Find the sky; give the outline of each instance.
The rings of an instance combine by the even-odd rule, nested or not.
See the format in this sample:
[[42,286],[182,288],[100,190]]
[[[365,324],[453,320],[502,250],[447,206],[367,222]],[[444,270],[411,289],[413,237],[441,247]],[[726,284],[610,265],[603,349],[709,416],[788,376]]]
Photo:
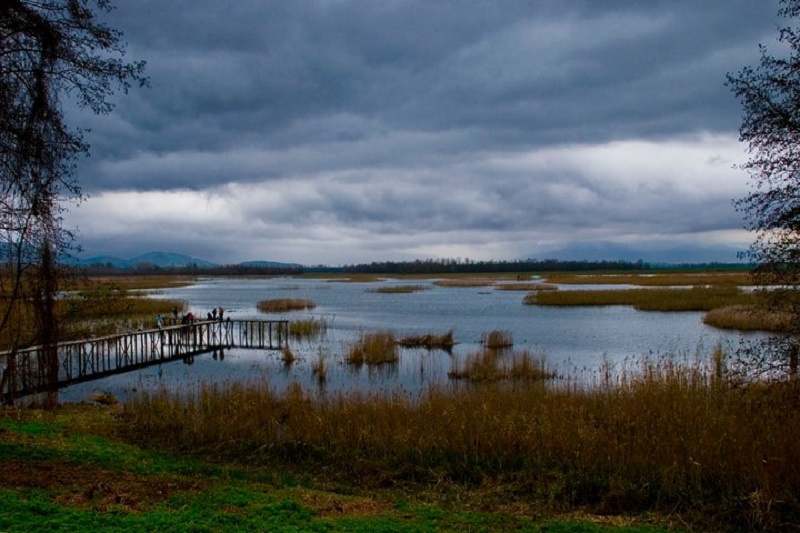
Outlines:
[[602,0],[235,0],[117,0],[115,10],[103,20],[124,33],[129,60],[146,60],[150,86],[115,96],[116,109],[108,116],[75,113],[72,123],[86,129],[92,155],[78,164],[76,176],[88,199],[68,210],[64,225],[77,231],[82,257],[106,254],[126,258],[154,250],[176,252],[223,264],[260,260],[332,265],[423,259],[506,260],[549,257],[548,252],[571,246],[602,243],[647,247],[684,245],[747,247],[752,239],[732,202],[749,192],[749,176],[734,166],[747,160],[746,147],[737,140],[742,108],[725,83],[725,76],[759,60],[758,43],[773,47],[779,23],[776,0]]

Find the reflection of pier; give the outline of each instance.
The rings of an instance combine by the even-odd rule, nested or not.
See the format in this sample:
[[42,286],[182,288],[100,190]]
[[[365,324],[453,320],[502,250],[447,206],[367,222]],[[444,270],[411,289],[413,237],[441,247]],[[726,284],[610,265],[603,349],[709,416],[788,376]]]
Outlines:
[[[63,342],[48,348],[39,346],[8,352],[0,352],[0,393],[5,403],[15,398],[48,390],[48,374],[55,381],[58,388],[152,365],[181,359],[226,348],[243,348],[280,350],[288,346],[289,321],[239,320],[226,319],[225,321],[197,321],[191,324],[170,326],[159,329],[145,330],[78,341]],[[58,368],[48,372],[46,361],[49,355],[53,355],[53,349]]]

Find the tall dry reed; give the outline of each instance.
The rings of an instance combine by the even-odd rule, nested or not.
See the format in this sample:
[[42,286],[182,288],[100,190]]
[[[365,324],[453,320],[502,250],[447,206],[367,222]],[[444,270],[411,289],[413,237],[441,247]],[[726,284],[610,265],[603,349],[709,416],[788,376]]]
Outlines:
[[766,530],[797,521],[800,514],[800,381],[733,390],[715,372],[666,364],[648,366],[593,385],[545,386],[536,381],[448,389],[434,386],[420,397],[347,393],[317,397],[294,386],[287,395],[274,394],[265,384],[215,386],[203,384],[190,394],[146,393],[124,407],[124,424],[128,437],[157,447],[255,461],[318,465],[363,483],[426,483],[432,478],[472,486],[491,486],[506,498],[522,497],[550,503],[557,508],[579,506],[598,512],[622,513],[653,510],[708,520],[721,526]]
[[346,358],[346,362],[353,365],[378,365],[397,362],[399,358],[396,338],[392,332],[373,332],[363,334],[360,338],[350,346]]

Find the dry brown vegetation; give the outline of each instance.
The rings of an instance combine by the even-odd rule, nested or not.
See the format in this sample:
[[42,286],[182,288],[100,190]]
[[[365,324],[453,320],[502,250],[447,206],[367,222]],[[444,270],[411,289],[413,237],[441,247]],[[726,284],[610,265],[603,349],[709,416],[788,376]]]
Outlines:
[[481,338],[481,344],[490,349],[499,349],[513,346],[513,341],[511,333],[505,330],[493,330],[483,334]]
[[314,318],[312,317],[303,319],[290,321],[289,326],[289,334],[294,340],[307,339],[313,339],[321,337],[326,333],[328,326],[328,321],[324,318]]
[[296,298],[280,298],[278,299],[270,299],[262,300],[257,303],[257,309],[263,312],[274,313],[312,309],[316,307],[316,305],[312,300]]
[[562,284],[625,284],[647,286],[684,286],[707,285],[749,286],[753,284],[752,273],[745,271],[735,272],[648,273],[595,274],[567,273],[560,273],[544,274],[547,282]]
[[787,311],[771,310],[752,305],[731,305],[710,310],[703,316],[703,322],[711,326],[723,329],[731,329],[747,331],[788,332],[791,327],[791,313]]
[[368,289],[368,292],[382,293],[387,294],[401,294],[412,293],[427,290],[428,287],[421,285],[398,285],[396,286],[388,286],[380,287],[372,289]]
[[466,380],[473,382],[485,382],[503,380],[528,380],[537,381],[554,378],[555,374],[547,369],[544,357],[536,357],[526,350],[504,353],[504,351],[486,348],[480,352],[469,354],[463,364],[457,365],[447,374],[451,379]]
[[360,339],[351,345],[346,356],[346,362],[353,365],[378,365],[397,362],[399,358],[399,354],[397,346],[397,342],[394,334],[390,332],[373,332],[360,335]]
[[743,291],[736,287],[714,287],[698,286],[687,288],[662,288],[610,290],[573,290],[534,292],[525,296],[523,303],[530,305],[575,306],[630,305],[639,310],[654,311],[706,311],[719,307],[741,304],[752,304],[758,300],[758,294]]
[[416,347],[429,349],[438,349],[451,350],[455,344],[453,337],[453,331],[452,329],[444,334],[438,334],[430,333],[419,335],[406,335],[396,342],[402,346],[412,348]]
[[363,487],[426,485],[435,480],[444,487],[490,487],[498,502],[537,501],[559,510],[577,508],[600,513],[660,512],[707,524],[706,530],[778,530],[800,519],[800,438],[800,381],[735,389],[704,369],[664,364],[647,366],[614,379],[601,379],[594,385],[548,385],[540,381],[489,381],[455,389],[433,387],[420,396],[349,394],[314,396],[294,387],[284,396],[271,392],[266,384],[213,386],[204,384],[192,392],[143,394],[123,407],[124,433],[129,438],[158,448],[252,462],[279,463],[337,474]]

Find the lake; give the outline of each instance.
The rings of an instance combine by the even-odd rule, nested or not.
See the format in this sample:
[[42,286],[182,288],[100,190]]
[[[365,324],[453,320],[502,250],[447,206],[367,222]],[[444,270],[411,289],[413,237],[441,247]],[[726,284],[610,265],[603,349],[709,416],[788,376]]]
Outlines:
[[[195,357],[193,364],[173,362],[66,388],[59,393],[61,402],[86,401],[93,392],[111,393],[122,401],[139,391],[164,387],[188,391],[205,382],[267,381],[278,392],[295,382],[326,393],[353,390],[381,393],[400,390],[414,395],[432,384],[449,384],[448,372],[471,353],[481,350],[481,336],[495,329],[511,333],[515,349],[524,349],[546,358],[549,366],[561,375],[577,380],[597,379],[597,370],[605,363],[616,369],[633,367],[645,359],[675,358],[688,362],[706,359],[717,344],[735,350],[742,337],[741,333],[718,330],[702,324],[702,312],[642,312],[626,306],[561,308],[523,305],[524,292],[500,290],[490,287],[439,287],[431,280],[387,280],[379,282],[342,282],[301,278],[244,279],[210,278],[190,286],[154,291],[152,298],[183,299],[192,313],[204,317],[212,308],[223,307],[230,318],[296,319],[311,317],[328,321],[328,331],[322,339],[289,342],[297,360],[289,367],[283,363],[280,352],[237,349]],[[398,336],[429,333],[442,334],[452,329],[457,343],[451,354],[440,350],[401,349],[398,364],[357,368],[343,362],[349,346],[361,333],[390,330]],[[305,298],[317,303],[314,310],[276,314],[260,313],[255,306],[260,299]],[[399,285],[423,285],[426,290],[410,293],[377,293],[374,289]],[[327,379],[321,386],[310,368],[321,356],[326,361]],[[558,290],[625,288],[621,286],[564,285]]]

